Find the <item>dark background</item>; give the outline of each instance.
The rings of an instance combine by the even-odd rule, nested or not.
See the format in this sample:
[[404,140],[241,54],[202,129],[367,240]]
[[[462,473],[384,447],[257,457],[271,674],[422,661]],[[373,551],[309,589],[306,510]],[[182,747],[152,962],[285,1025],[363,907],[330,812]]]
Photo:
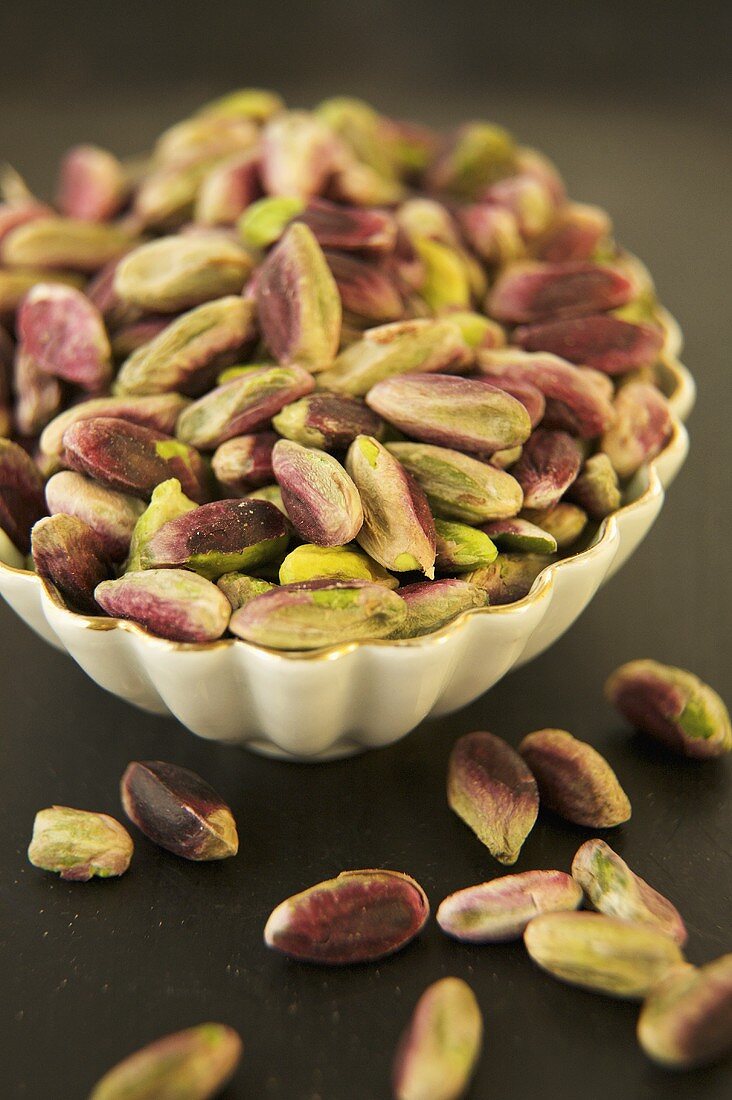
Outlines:
[[[729,1065],[673,1078],[648,1064],[633,1040],[637,1007],[563,987],[534,968],[519,946],[468,948],[444,939],[434,923],[399,957],[372,967],[328,972],[290,964],[264,950],[260,934],[269,911],[285,896],[348,867],[388,866],[415,874],[435,905],[450,891],[498,874],[499,867],[445,805],[444,777],[448,751],[458,734],[483,726],[511,740],[546,724],[566,727],[607,754],[632,798],[633,820],[608,838],[636,869],[679,905],[690,929],[689,958],[700,963],[732,949],[732,770],[730,760],[702,765],[671,759],[628,731],[601,699],[602,680],[620,661],[649,655],[695,670],[732,700],[730,668],[730,228],[730,6],[710,3],[370,3],[357,10],[342,3],[18,3],[5,0],[0,13],[0,151],[41,191],[51,191],[56,159],[70,142],[93,140],[124,154],[142,150],[159,131],[211,96],[242,85],[271,85],[302,106],[339,91],[368,97],[387,112],[448,124],[467,116],[493,117],[558,160],[574,197],[609,207],[620,239],[649,263],[664,301],[685,327],[687,361],[700,386],[689,460],[646,543],[568,635],[548,653],[458,715],[424,725],[397,746],[329,766],[283,764],[199,741],[173,722],[144,715],[98,689],[72,662],[41,643],[3,605],[0,615],[0,1095],[35,1100],[78,1100],[115,1060],[160,1034],[210,1018],[231,1023],[244,1037],[244,1063],[225,1096],[323,1100],[386,1099],[393,1048],[417,997],[430,982],[445,974],[463,975],[477,992],[486,1020],[485,1053],[470,1096],[573,1098],[722,1098],[732,1087]],[[121,814],[115,786],[132,758],[163,758],[196,769],[219,789],[234,809],[242,841],[239,858],[216,865],[187,865],[138,838],[132,870],[120,881],[66,884],[27,865],[25,854],[35,810],[55,802]],[[587,832],[542,817],[515,868],[567,867]]]

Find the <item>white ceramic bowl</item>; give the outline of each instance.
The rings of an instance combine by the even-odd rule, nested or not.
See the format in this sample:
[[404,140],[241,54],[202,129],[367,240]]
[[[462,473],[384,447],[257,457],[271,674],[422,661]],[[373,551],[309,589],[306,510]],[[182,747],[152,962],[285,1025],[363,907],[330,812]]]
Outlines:
[[509,671],[539,655],[569,628],[599,588],[626,560],[649,531],[660,510],[665,492],[687,456],[688,438],[683,422],[694,404],[695,386],[689,373],[677,360],[682,341],[677,325],[666,316],[667,339],[663,357],[663,383],[675,417],[674,433],[663,452],[631,480],[624,506],[603,522],[588,549],[543,569],[527,597],[514,604],[470,610],[432,635],[408,640],[349,643],[304,654],[272,651],[234,638],[207,644],[182,644],[156,638],[132,622],[71,614],[35,573],[0,562],[0,594],[35,631],[58,648],[66,650],[99,685],[147,711],[172,714],[197,735],[213,740],[241,744],[273,755],[323,760],[395,742],[428,716],[448,713],[475,700]]

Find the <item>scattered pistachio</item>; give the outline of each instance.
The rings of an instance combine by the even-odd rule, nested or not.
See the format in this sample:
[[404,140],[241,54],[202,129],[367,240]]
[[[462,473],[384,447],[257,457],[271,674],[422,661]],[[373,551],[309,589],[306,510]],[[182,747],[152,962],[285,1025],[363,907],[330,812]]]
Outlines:
[[605,693],[609,701],[637,728],[681,755],[701,759],[717,757],[732,751],[732,729],[727,708],[717,693],[692,673],[651,660],[636,660],[623,665],[612,674],[605,685]]
[[136,761],[128,764],[121,781],[121,801],[127,817],[155,844],[184,858],[197,861],[216,860],[236,855],[239,844],[235,822],[230,809],[213,788],[195,773],[185,768],[161,761]]
[[524,761],[506,742],[486,731],[479,731],[462,736],[454,745],[449,762],[447,787],[449,806],[476,834],[498,861],[507,865],[515,863],[526,838],[532,829],[538,815],[539,797],[535,780]]
[[91,1092],[89,1100],[208,1100],[219,1093],[234,1074],[241,1057],[241,1040],[232,1028],[216,1023],[206,1023],[161,1038],[129,1056],[106,1073]]
[[393,1083],[395,1100],[457,1100],[465,1094],[480,1055],[483,1035],[483,1021],[480,1009],[472,989],[460,978],[448,977],[431,984],[418,1001],[407,1029],[401,1039],[394,1066]]
[[28,850],[28,859],[35,867],[58,873],[63,880],[88,882],[94,876],[104,878],[121,875],[128,869],[133,852],[133,842],[125,828],[109,815],[59,806],[54,806],[38,812],[35,817],[32,840]]
[[652,1060],[667,1069],[689,1069],[717,1061],[732,1048],[732,954],[727,954],[698,969],[691,966],[678,966],[652,989],[642,1007],[637,1028],[638,1039],[642,1049]]
[[576,853],[572,865],[572,875],[583,891],[594,909],[607,915],[635,923],[649,925],[669,936],[681,946],[686,942],[687,932],[682,918],[672,903],[632,871],[622,858],[600,839],[586,841]]
[[633,924],[597,913],[579,912],[554,912],[541,915],[530,921],[524,933],[524,942],[533,961],[553,976],[591,991],[626,999],[642,999],[665,977],[684,960],[679,945],[655,928]]
[[573,823],[592,828],[610,828],[628,821],[631,815],[630,803],[613,770],[604,758],[592,746],[575,738],[568,732],[558,729],[545,729],[527,735],[520,744],[519,751],[536,779],[542,804]]
[[436,919],[443,931],[461,941],[472,943],[496,943],[520,938],[529,922],[541,913],[578,909],[582,901],[582,889],[572,877],[563,872],[550,870],[533,870],[501,877],[463,889],[445,898],[437,910]]
[[345,965],[374,961],[400,950],[422,930],[429,915],[428,899],[419,884],[408,875],[388,870],[356,870],[341,872],[336,878],[323,882],[295,895],[278,905],[268,919],[264,933],[265,944],[297,960],[332,965]]

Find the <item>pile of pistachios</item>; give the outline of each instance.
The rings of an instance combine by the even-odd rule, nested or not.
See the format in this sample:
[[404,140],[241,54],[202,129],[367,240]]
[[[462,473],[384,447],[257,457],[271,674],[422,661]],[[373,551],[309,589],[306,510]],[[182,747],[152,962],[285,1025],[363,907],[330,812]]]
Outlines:
[[0,187],[0,559],[36,570],[71,611],[130,619],[158,636],[182,642],[209,642],[229,633],[273,648],[303,650],[359,639],[412,637],[431,633],[467,609],[521,600],[546,564],[584,547],[595,525],[620,506],[626,480],[666,445],[673,428],[657,365],[666,334],[651,280],[642,265],[617,246],[605,211],[570,200],[555,166],[493,123],[469,122],[446,134],[382,116],[362,101],[335,97],[310,110],[288,109],[274,93],[245,89],[215,101],[163,133],[150,153],[131,162],[87,144],[65,154],[53,206],[34,196],[17,173],[6,168]]

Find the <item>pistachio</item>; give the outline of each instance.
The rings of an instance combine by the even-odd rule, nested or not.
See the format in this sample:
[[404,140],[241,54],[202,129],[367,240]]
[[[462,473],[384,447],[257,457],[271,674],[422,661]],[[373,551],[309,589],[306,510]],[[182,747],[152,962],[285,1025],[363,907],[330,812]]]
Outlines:
[[588,316],[551,321],[517,328],[513,339],[527,351],[552,353],[573,363],[585,365],[612,375],[620,375],[640,367],[652,365],[657,359],[663,343],[663,334],[660,329],[646,323],[632,323],[608,314],[597,314]]
[[642,1049],[651,1059],[667,1069],[689,1069],[717,1061],[732,1048],[732,954],[727,954],[698,969],[690,966],[677,967],[651,990],[641,1010],[637,1028],[638,1039]]
[[78,219],[49,216],[34,218],[18,226],[3,239],[0,254],[3,262],[11,266],[25,266],[88,272],[94,272],[107,263],[121,256],[134,241],[130,232],[118,225],[95,223]]
[[146,310],[173,313],[240,291],[251,269],[251,261],[245,252],[235,244],[213,234],[209,236],[168,236],[143,244],[126,255],[116,269],[114,286],[116,292],[123,301]]
[[96,479],[108,487],[148,500],[156,486],[172,477],[177,477],[185,493],[199,503],[207,497],[207,474],[199,454],[195,449],[162,433],[124,420],[108,417],[98,417],[93,419],[76,421],[63,434],[65,463],[73,469]]
[[275,445],[272,456],[274,473],[282,492],[284,506],[298,533],[306,540],[322,546],[341,546],[353,540],[361,529],[364,515],[358,491],[352,480],[337,460],[324,452],[306,448],[289,440],[279,440]]
[[556,207],[563,207],[567,201],[566,189],[561,176],[557,168],[549,158],[537,150],[523,146],[518,148],[515,158],[516,168],[524,174],[529,175],[539,180],[546,185],[552,195]]
[[473,452],[487,453],[523,443],[530,435],[531,425],[525,407],[513,397],[483,382],[444,375],[413,374],[380,381],[368,394],[366,399],[369,406],[401,430],[421,441]]
[[457,324],[446,318],[403,321],[369,329],[364,336],[341,352],[332,368],[324,373],[319,381],[321,388],[358,396],[364,396],[379,382],[393,376],[416,372],[424,373],[449,371],[466,367],[470,359],[470,351]]
[[578,909],[582,901],[582,889],[572,877],[560,871],[546,870],[532,870],[521,873],[509,875],[463,889],[445,898],[437,910],[437,921],[443,931],[461,941],[472,943],[497,943],[520,938],[529,922],[542,913]]
[[559,551],[565,550],[576,542],[586,527],[588,520],[587,514],[576,505],[562,501],[550,508],[539,510],[527,510],[525,514],[526,519],[540,528],[555,539]]
[[291,225],[259,269],[255,291],[259,320],[265,344],[279,362],[286,363],[296,362],[314,372],[323,370],[331,365],[338,351],[341,323],[341,301],[337,286],[321,248],[307,226],[295,223]]
[[127,817],[155,844],[183,858],[196,861],[223,859],[237,854],[239,844],[236,825],[230,809],[214,789],[194,772],[182,767],[161,761],[134,761],[127,766],[120,784],[121,801]]
[[232,499],[213,502],[168,520],[148,539],[140,554],[141,568],[188,568],[211,580],[231,571],[245,571],[277,558],[285,549],[290,533],[286,520],[275,506],[264,501]]
[[554,977],[592,991],[625,999],[642,999],[674,968],[684,961],[679,946],[658,930],[626,922],[600,914],[584,912],[554,912],[541,915],[530,921],[524,933],[525,945],[532,960]]
[[389,212],[342,205],[319,199],[312,199],[305,208],[296,214],[296,220],[306,225],[311,231],[322,248],[352,252],[381,254],[391,252],[396,242],[397,227],[393,215]]
[[281,586],[256,598],[234,613],[229,628],[240,638],[276,649],[302,651],[353,641],[387,637],[399,628],[406,615],[404,600],[381,584],[354,579],[321,578],[301,583]]
[[551,554],[557,551],[557,541],[553,535],[520,516],[508,519],[496,520],[484,525],[482,529],[490,538],[500,550],[523,551],[539,554]]
[[408,121],[383,118],[379,121],[382,138],[389,146],[393,163],[403,172],[410,176],[424,171],[437,148],[437,135],[431,128]]
[[271,484],[262,487],[247,494],[247,499],[262,499],[274,504],[284,515],[287,515],[282,498],[282,494],[279,485],[275,484]]
[[592,828],[610,828],[628,821],[631,815],[630,802],[608,762],[590,745],[575,738],[568,732],[558,729],[544,729],[525,736],[519,747],[519,751],[536,778],[542,804],[562,817],[576,824]]
[[196,395],[206,388],[221,368],[223,360],[238,355],[253,337],[254,305],[243,298],[230,296],[198,306],[175,319],[155,338],[135,351],[122,365],[116,381],[117,394],[157,394],[175,391]]
[[72,610],[91,615],[100,614],[94,598],[94,591],[97,585],[113,575],[111,563],[105,552],[101,541],[91,527],[76,516],[58,514],[40,519],[32,528],[31,537],[32,552],[35,571],[58,590],[64,601]]
[[385,142],[381,116],[367,103],[354,97],[338,96],[322,101],[316,109],[316,114],[344,143],[358,161],[372,169],[380,176],[390,180],[394,174],[394,165],[389,156],[389,145]]
[[454,745],[449,762],[447,788],[449,806],[475,833],[499,862],[508,865],[515,863],[525,840],[532,829],[538,815],[539,797],[535,780],[524,761],[506,742],[485,730],[461,736]]
[[[0,255],[2,255],[2,242],[13,230],[20,226],[38,219],[53,215],[52,208],[38,201],[29,194],[17,201],[9,201],[4,195],[0,207]],[[4,174],[7,170],[8,166],[5,166]]]
[[487,591],[490,605],[503,605],[519,601],[528,595],[537,577],[554,559],[549,555],[521,552],[517,553],[501,552],[493,563],[465,575],[465,579]]
[[267,121],[262,134],[262,178],[265,190],[270,195],[299,197],[307,199],[322,192],[335,167],[339,153],[339,144],[331,130],[316,115],[303,111],[283,111]]
[[398,588],[398,581],[375,561],[356,547],[348,546],[322,547],[318,545],[302,544],[290,552],[284,559],[280,567],[279,576],[280,583],[286,585],[300,583],[320,578],[330,577],[343,580],[358,579],[384,585],[388,589]]
[[387,449],[421,485],[435,514],[440,517],[475,524],[516,515],[521,508],[523,497],[521,487],[513,477],[474,458],[451,449],[420,443],[387,443]]
[[225,141],[218,150],[214,150],[207,156],[195,156],[192,160],[179,162],[172,160],[167,164],[162,164],[141,180],[135,194],[133,212],[137,223],[143,226],[164,229],[176,228],[193,215],[197,197],[206,178],[214,167],[225,157],[237,150],[237,146]]
[[601,434],[611,425],[615,417],[615,411],[608,395],[601,391],[594,375],[547,353],[529,353],[510,350],[480,352],[478,365],[492,383],[495,374],[500,376],[499,381],[505,379],[529,382],[543,393],[546,399],[560,402],[572,415],[573,433],[583,438],[592,439]]
[[346,395],[326,393],[312,393],[286,406],[272,419],[273,426],[280,435],[304,446],[330,450],[345,450],[359,434],[372,435],[378,438],[383,434],[384,426],[380,418],[362,402]]
[[617,269],[585,261],[570,261],[559,263],[526,262],[510,266],[500,275],[493,287],[486,303],[486,312],[497,320],[512,324],[530,323],[555,318],[576,317],[625,305],[634,295],[633,283]]
[[347,965],[377,960],[400,950],[422,930],[429,915],[428,899],[419,884],[408,875],[388,870],[355,870],[342,872],[335,878],[322,882],[291,897],[277,906],[268,919],[264,933],[265,944],[297,960],[332,965]]
[[391,636],[397,638],[410,638],[432,633],[453,620],[464,611],[485,606],[488,602],[487,594],[481,589],[461,579],[441,579],[436,581],[411,584],[399,589],[399,594],[406,604],[407,614],[405,622]]
[[649,461],[662,450],[671,436],[673,424],[667,402],[657,388],[645,382],[631,382],[619,390],[614,403],[616,418],[601,439],[601,450],[607,454],[619,477],[626,478],[635,473],[642,464]]
[[505,265],[520,259],[525,255],[525,246],[521,236],[517,218],[510,210],[504,207],[481,202],[463,206],[457,214],[464,235],[471,248],[489,264]]
[[40,370],[90,390],[98,390],[104,387],[111,376],[111,350],[102,318],[98,311],[81,292],[71,287],[50,283],[38,283],[27,294],[19,310],[17,322],[18,333],[24,349],[34,360]]
[[0,269],[0,316],[9,317],[18,310],[27,294],[39,283],[63,285],[80,289],[83,284],[83,278],[74,273],[48,271],[42,268],[23,267]]
[[520,402],[525,408],[529,416],[532,430],[537,427],[543,418],[546,406],[546,400],[541,390],[530,381],[511,375],[507,376],[495,375],[487,379],[492,387],[502,390]]
[[537,429],[525,444],[520,459],[512,468],[512,475],[522,487],[525,508],[547,508],[556,504],[576,478],[581,467],[582,455],[576,440],[566,432]]
[[430,578],[434,577],[435,547],[434,522],[424,492],[393,455],[372,436],[358,436],[349,449],[346,461],[346,468],[359,493],[363,509],[363,525],[358,533],[358,542],[365,551],[385,568],[399,572],[420,569]]
[[403,202],[394,213],[398,227],[415,245],[422,240],[437,242],[455,249],[460,246],[460,235],[455,217],[446,205],[434,199],[423,197],[412,197]]
[[680,915],[672,903],[631,870],[624,860],[601,839],[586,841],[576,853],[572,865],[572,876],[582,889],[593,908],[611,917],[656,928],[683,946],[687,939],[687,931]]
[[265,580],[255,578],[239,572],[228,572],[217,579],[217,585],[224,594],[229,602],[234,612],[256,597],[274,589],[275,585]]
[[304,200],[296,196],[271,196],[259,199],[246,207],[237,223],[240,237],[246,246],[256,249],[264,249],[278,241],[295,216],[303,211],[306,205]]
[[46,499],[49,511],[53,515],[60,513],[76,517],[88,525],[96,534],[107,556],[113,561],[120,561],[127,555],[133,531],[138,520],[145,509],[143,502],[136,498],[107,488],[80,474],[70,471],[60,471],[52,476],[46,484]]
[[551,223],[534,244],[533,253],[541,260],[553,263],[571,261],[588,261],[594,258],[598,250],[609,239],[612,228],[610,219],[605,211],[598,207],[579,203],[567,203],[557,210]]
[[198,114],[174,125],[164,132],[155,143],[154,154],[154,164],[170,167],[183,167],[194,166],[247,150],[257,141],[258,129],[252,121],[243,117],[208,114]]
[[299,366],[262,367],[235,377],[201,397],[182,413],[177,423],[177,436],[184,441],[210,451],[229,439],[266,427],[272,417],[284,407],[313,389],[314,384],[311,374]]
[[195,201],[194,219],[197,224],[207,226],[227,226],[234,225],[246,209],[257,200],[261,192],[259,176],[259,157],[256,149],[234,155],[213,165],[202,179]]
[[467,310],[451,310],[449,314],[449,320],[458,327],[465,342],[470,349],[486,349],[503,347],[507,341],[503,328],[496,322],[492,321],[481,314]]
[[428,186],[433,189],[446,192],[458,198],[468,200],[478,197],[490,184],[510,174],[515,168],[516,150],[512,137],[500,127],[484,122],[471,122],[463,125],[453,132],[446,144],[428,169],[427,176]]
[[409,1025],[400,1042],[394,1067],[393,1084],[395,1100],[456,1100],[465,1094],[479,1058],[483,1035],[483,1019],[475,996],[469,985],[461,979],[448,976],[430,985],[417,1002]]
[[37,467],[25,451],[17,444],[5,438],[0,438],[0,527],[9,538],[17,549],[25,553],[30,549],[30,530],[34,523],[46,514],[43,480]]
[[438,572],[466,572],[481,568],[495,560],[498,551],[488,534],[465,524],[438,518],[435,520],[436,540],[436,568]]
[[466,264],[459,250],[437,241],[426,238],[416,238],[413,245],[425,268],[425,280],[420,292],[421,296],[434,314],[452,309],[463,310],[469,308],[472,298],[470,281]]
[[580,505],[593,519],[602,519],[619,508],[622,500],[617,475],[608,456],[602,452],[587,458],[580,472],[568,491],[568,498]]
[[208,1100],[219,1092],[233,1076],[241,1056],[241,1041],[234,1030],[224,1025],[213,1023],[206,1023],[161,1038],[129,1056],[106,1073],[92,1091],[89,1100]]
[[177,393],[160,394],[162,395],[93,398],[74,405],[54,418],[42,432],[39,442],[40,451],[43,456],[53,460],[63,455],[63,438],[65,431],[75,423],[100,417],[107,417],[128,421],[169,435],[173,433],[179,415],[189,402]]
[[35,817],[32,840],[28,850],[28,859],[35,867],[59,873],[61,878],[70,881],[88,881],[94,876],[105,878],[121,875],[128,869],[133,852],[133,842],[125,828],[111,817],[105,814],[58,806],[38,811]]
[[57,378],[47,374],[40,369],[34,357],[27,352],[23,345],[18,344],[15,356],[13,382],[16,396],[15,415],[15,422],[20,433],[27,436],[37,435],[54,418],[62,404],[63,394],[61,385]]
[[154,314],[144,317],[137,321],[122,325],[114,331],[111,337],[112,354],[116,360],[129,358],[132,354],[158,337],[171,323],[171,315],[163,314]]
[[605,696],[634,726],[676,752],[689,757],[702,759],[717,757],[732,751],[732,729],[727,708],[717,693],[692,673],[651,660],[634,660],[620,667],[610,676],[605,685]]
[[350,316],[374,324],[399,320],[404,315],[404,305],[396,284],[387,271],[367,261],[345,253],[325,249],[324,256],[336,284],[343,308]]
[[482,194],[483,201],[509,210],[516,219],[520,234],[525,240],[533,240],[541,235],[553,221],[555,213],[555,202],[551,189],[546,182],[531,174],[519,172],[496,182]]
[[204,105],[197,113],[199,117],[214,117],[225,118],[232,117],[248,119],[258,123],[266,122],[271,116],[279,113],[284,107],[283,100],[278,94],[268,90],[253,88],[245,88],[228,93]]
[[123,166],[115,156],[105,150],[93,145],[77,145],[68,151],[61,164],[59,187],[57,202],[60,210],[65,216],[92,222],[104,222],[118,213],[127,196],[128,184]]
[[180,483],[176,478],[171,478],[158,484],[153,491],[148,506],[136,522],[132,534],[125,572],[136,572],[143,569],[143,561],[147,553],[147,547],[151,538],[165,523],[196,509],[198,505],[187,497],[182,491]]
[[96,601],[109,615],[133,621],[159,637],[178,642],[196,643],[213,641],[221,637],[228,625],[231,607],[225,596],[214,584],[197,574],[185,569],[149,569],[141,572],[128,572],[118,579],[104,581],[95,590]]
[[244,496],[251,490],[272,481],[273,474],[271,456],[277,437],[273,432],[263,432],[258,434],[238,436],[225,442],[218,447],[212,459],[212,468],[218,484],[225,494],[232,497]]

